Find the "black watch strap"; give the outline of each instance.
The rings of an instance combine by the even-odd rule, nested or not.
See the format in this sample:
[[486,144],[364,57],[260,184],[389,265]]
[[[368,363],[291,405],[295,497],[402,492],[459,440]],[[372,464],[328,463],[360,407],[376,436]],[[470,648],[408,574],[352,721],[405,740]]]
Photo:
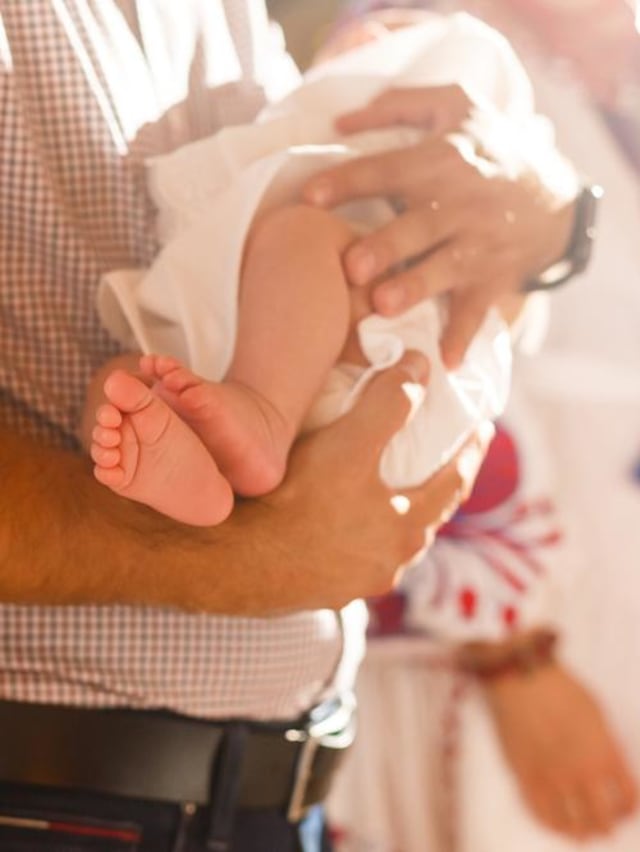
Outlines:
[[597,184],[588,183],[584,185],[575,202],[575,215],[573,229],[565,255],[536,277],[526,281],[523,287],[523,292],[528,292],[552,289],[566,282],[573,277],[585,271],[590,262],[594,240],[596,235],[596,220],[598,203],[603,195],[603,188]]

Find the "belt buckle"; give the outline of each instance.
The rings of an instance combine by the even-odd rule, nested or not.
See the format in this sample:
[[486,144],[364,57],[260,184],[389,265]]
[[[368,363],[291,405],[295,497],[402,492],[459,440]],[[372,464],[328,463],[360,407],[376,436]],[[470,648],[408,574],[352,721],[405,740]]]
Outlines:
[[319,748],[345,749],[352,744],[355,734],[355,696],[351,693],[340,697],[335,710],[317,721],[311,720],[305,727],[286,730],[284,736],[287,741],[301,744],[297,759],[292,786],[286,813],[287,820],[292,823],[298,823],[304,816],[308,807],[304,803],[305,795],[312,773],[314,759]]

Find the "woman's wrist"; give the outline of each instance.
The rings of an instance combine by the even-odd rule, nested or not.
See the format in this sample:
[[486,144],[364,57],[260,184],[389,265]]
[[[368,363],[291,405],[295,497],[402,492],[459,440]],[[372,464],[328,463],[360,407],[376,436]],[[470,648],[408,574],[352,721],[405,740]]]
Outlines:
[[516,634],[501,642],[479,642],[467,643],[460,647],[455,656],[458,669],[484,683],[493,683],[511,676],[521,677],[530,675],[537,670],[555,663],[555,651],[558,637],[554,630],[541,627],[522,633]]

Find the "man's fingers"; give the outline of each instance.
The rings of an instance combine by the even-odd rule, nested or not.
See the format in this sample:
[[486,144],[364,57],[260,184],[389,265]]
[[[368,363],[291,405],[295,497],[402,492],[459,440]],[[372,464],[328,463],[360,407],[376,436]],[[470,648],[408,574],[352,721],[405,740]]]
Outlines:
[[425,528],[438,528],[454,514],[462,499],[465,487],[465,481],[462,473],[455,463],[450,463],[440,470],[424,484],[415,488],[403,490],[403,494],[408,500],[410,513],[415,524],[419,524]]
[[421,486],[404,490],[403,495],[408,502],[408,511],[412,514],[414,522],[418,523],[425,527],[438,527],[447,522],[470,493],[495,430],[492,424],[488,422],[482,424],[455,457]]
[[452,244],[445,243],[408,269],[389,278],[374,287],[372,294],[372,302],[376,311],[384,316],[394,316],[406,310],[423,299],[430,298],[468,285],[471,272],[471,265],[460,262],[456,257],[456,250]]
[[[324,207],[336,206],[351,200],[375,197],[403,196],[418,174],[425,172],[427,166],[425,153],[420,145],[415,145],[349,160],[312,178],[303,189],[303,199],[309,203]],[[427,167],[431,171],[431,163]]]
[[483,289],[478,287],[468,287],[451,293],[448,320],[441,341],[441,354],[444,364],[449,369],[455,369],[460,366],[469,345],[482,324],[490,308],[495,302],[496,297],[494,287],[487,286]]
[[377,97],[363,108],[339,117],[336,122],[336,128],[345,135],[368,130],[400,125],[406,125],[424,129],[432,129],[435,109],[441,103],[434,95],[435,89],[429,91],[417,98],[415,88],[391,88]]
[[[351,200],[375,197],[396,197],[412,205],[438,201],[438,194],[446,193],[448,207],[464,189],[468,195],[473,184],[479,177],[476,167],[465,160],[457,144],[441,133],[424,139],[416,144],[408,144],[383,152],[355,158],[323,171],[309,180],[302,191],[303,200],[316,206],[329,207],[336,206]],[[457,205],[461,210],[465,205]]]
[[362,452],[377,466],[381,454],[390,439],[404,425],[412,405],[412,388],[426,385],[429,373],[428,363],[424,356],[416,352],[407,352],[399,363],[377,375],[364,389],[353,410],[345,416],[345,421],[358,437],[352,446],[361,448]]
[[434,202],[433,206],[427,205],[412,209],[358,241],[348,249],[344,257],[346,274],[351,283],[357,285],[366,285],[407,261],[432,250],[460,229],[460,211],[444,215],[438,204]]
[[473,105],[468,96],[460,86],[455,85],[433,86],[417,93],[415,87],[400,87],[388,89],[363,108],[341,116],[336,123],[337,129],[346,135],[369,130],[402,125],[439,133],[444,133],[458,129],[471,112]]

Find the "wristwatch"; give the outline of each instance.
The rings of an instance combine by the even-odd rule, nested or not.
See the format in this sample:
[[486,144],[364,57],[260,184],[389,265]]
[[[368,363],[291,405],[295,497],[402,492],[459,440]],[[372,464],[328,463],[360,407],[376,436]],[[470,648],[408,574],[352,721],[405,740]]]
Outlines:
[[523,287],[524,292],[542,291],[552,289],[566,282],[586,269],[589,263],[596,234],[596,218],[598,203],[603,195],[603,190],[600,185],[593,183],[584,184],[575,202],[575,215],[573,228],[565,255],[537,276],[526,281]]

